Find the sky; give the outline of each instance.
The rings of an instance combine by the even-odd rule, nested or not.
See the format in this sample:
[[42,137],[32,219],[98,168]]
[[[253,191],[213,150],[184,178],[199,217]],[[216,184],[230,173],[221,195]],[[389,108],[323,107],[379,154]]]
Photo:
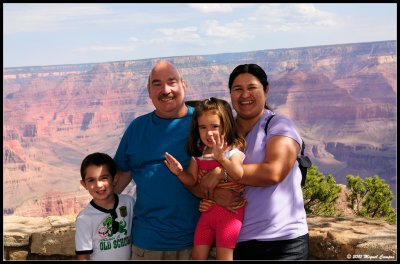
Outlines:
[[352,4],[344,3],[318,4],[314,3],[300,4],[289,3],[279,4],[241,4],[217,3],[213,4],[141,3],[123,3],[117,4],[99,3],[87,4],[71,3],[35,4],[19,3],[3,3],[3,67],[17,67],[93,63],[194,55],[205,55],[300,47],[393,40],[397,40],[397,4],[393,3]]

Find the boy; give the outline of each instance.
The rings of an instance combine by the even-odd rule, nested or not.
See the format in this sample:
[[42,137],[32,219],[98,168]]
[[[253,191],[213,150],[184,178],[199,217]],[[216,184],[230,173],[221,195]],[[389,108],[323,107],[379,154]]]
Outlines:
[[118,195],[114,193],[114,189],[116,170],[116,165],[111,157],[104,153],[97,153],[89,154],[82,162],[80,170],[82,179],[80,183],[89,193],[93,198],[86,208],[81,211],[77,217],[76,222],[76,232],[75,239],[77,260],[131,260],[131,233],[133,214],[133,209],[134,199],[128,195]]

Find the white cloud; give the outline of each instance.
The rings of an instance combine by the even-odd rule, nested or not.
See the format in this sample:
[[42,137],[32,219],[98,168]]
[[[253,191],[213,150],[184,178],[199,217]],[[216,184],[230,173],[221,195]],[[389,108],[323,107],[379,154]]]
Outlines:
[[244,24],[237,21],[236,21],[222,25],[220,25],[218,21],[214,20],[210,20],[205,23],[204,27],[205,35],[207,36],[223,38],[227,38],[241,40],[247,39],[250,37],[248,33]]
[[196,46],[202,46],[226,42],[233,41],[231,40],[242,41],[251,38],[251,37],[246,31],[245,25],[237,21],[224,24],[220,24],[217,20],[209,20],[200,24],[199,28],[194,26],[179,28],[161,28],[157,30],[159,36],[149,40],[149,44],[172,43],[190,43]]
[[162,28],[157,30],[157,32],[161,33],[161,36],[159,37],[154,38],[150,39],[150,43],[155,43],[176,42],[188,42],[192,43],[198,41],[200,38],[197,27],[184,27],[182,28]]
[[318,10],[314,5],[310,4],[295,4],[294,6],[293,4],[294,13],[298,13],[298,18],[303,21],[307,21],[311,24],[322,25],[328,26],[329,25],[335,25],[335,23],[333,19],[335,17],[331,13]]
[[294,31],[317,26],[336,26],[334,14],[319,10],[312,4],[266,4],[261,6],[255,13],[253,17],[249,18],[250,21],[261,23],[267,31],[273,32],[284,31],[282,32]]
[[103,17],[108,14],[107,8],[103,5],[97,4],[6,4],[4,7],[4,32],[7,33],[32,32],[43,31],[53,31],[66,28],[70,28],[81,25],[85,23],[95,23],[103,20]]
[[77,49],[77,51],[83,52],[87,52],[96,51],[94,52],[103,51],[113,51],[130,52],[134,50],[134,47],[130,45],[91,45],[93,46],[82,47]]
[[127,40],[130,42],[138,42],[139,40],[139,39],[135,37],[131,37]]
[[197,10],[203,13],[225,13],[232,12],[234,7],[234,4],[221,4],[215,3],[217,4],[188,4],[188,6]]
[[[396,39],[396,5],[389,8],[381,5],[331,4],[266,4],[232,4],[228,3],[188,4],[143,4],[78,4],[26,4],[4,3],[3,8],[3,28],[4,64],[8,67],[15,65],[41,65],[40,60],[50,54],[68,54],[68,64],[80,46],[76,61],[89,60],[84,51],[91,55],[90,60],[110,61],[114,58],[124,58],[128,51],[130,57],[135,57],[193,54],[205,54],[232,51],[237,51],[300,46]],[[20,61],[36,58],[34,62],[15,63],[17,56]],[[63,64],[62,60],[53,64]]]
[[185,27],[183,28],[163,28],[156,30],[159,32],[167,36],[179,35],[182,34],[194,34],[197,32],[197,28],[195,27]]

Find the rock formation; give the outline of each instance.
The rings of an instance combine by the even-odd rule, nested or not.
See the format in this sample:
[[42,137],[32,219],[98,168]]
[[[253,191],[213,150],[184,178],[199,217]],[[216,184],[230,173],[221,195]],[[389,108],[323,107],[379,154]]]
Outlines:
[[[365,218],[345,217],[322,217],[309,215],[307,219],[309,227],[309,238],[310,260],[397,260],[396,226],[387,224],[384,220],[370,220]],[[30,217],[4,216],[4,254],[3,259],[10,260],[71,260],[76,259],[75,254],[75,216],[70,215],[61,217]]]
[[[234,67],[243,63],[257,63],[267,71],[270,84],[269,104],[279,113],[288,115],[294,120],[307,145],[306,152],[325,175],[332,173],[338,183],[346,184],[345,177],[349,174],[371,177],[377,174],[391,185],[395,193],[396,187],[397,74],[397,41],[335,45],[200,56],[183,56],[166,58],[176,65],[188,83],[187,100],[206,98],[212,96],[230,100],[227,85],[229,75]],[[131,120],[142,114],[154,110],[148,97],[146,87],[149,72],[157,59],[142,60],[89,64],[7,68],[3,69],[3,130],[4,214],[31,216],[59,215],[76,212],[86,201],[79,183],[79,169],[82,159],[91,152],[101,151],[113,155],[124,130]]]

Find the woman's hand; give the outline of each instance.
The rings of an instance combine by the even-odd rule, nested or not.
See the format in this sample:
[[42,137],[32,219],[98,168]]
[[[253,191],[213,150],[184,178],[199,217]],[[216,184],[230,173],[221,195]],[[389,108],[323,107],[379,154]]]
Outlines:
[[197,182],[199,185],[203,177],[207,172],[206,170],[200,170],[199,168],[197,176]]
[[213,198],[216,203],[230,211],[234,213],[238,212],[233,208],[238,205],[241,200],[245,198],[243,198],[243,193],[240,193],[233,190],[228,189],[216,188],[214,192],[214,196]]
[[201,172],[203,173],[199,173],[200,185],[201,192],[203,196],[203,197],[212,198],[213,196],[214,190],[215,188],[219,182],[221,180],[225,177],[223,171],[221,167],[217,167],[207,173]]

